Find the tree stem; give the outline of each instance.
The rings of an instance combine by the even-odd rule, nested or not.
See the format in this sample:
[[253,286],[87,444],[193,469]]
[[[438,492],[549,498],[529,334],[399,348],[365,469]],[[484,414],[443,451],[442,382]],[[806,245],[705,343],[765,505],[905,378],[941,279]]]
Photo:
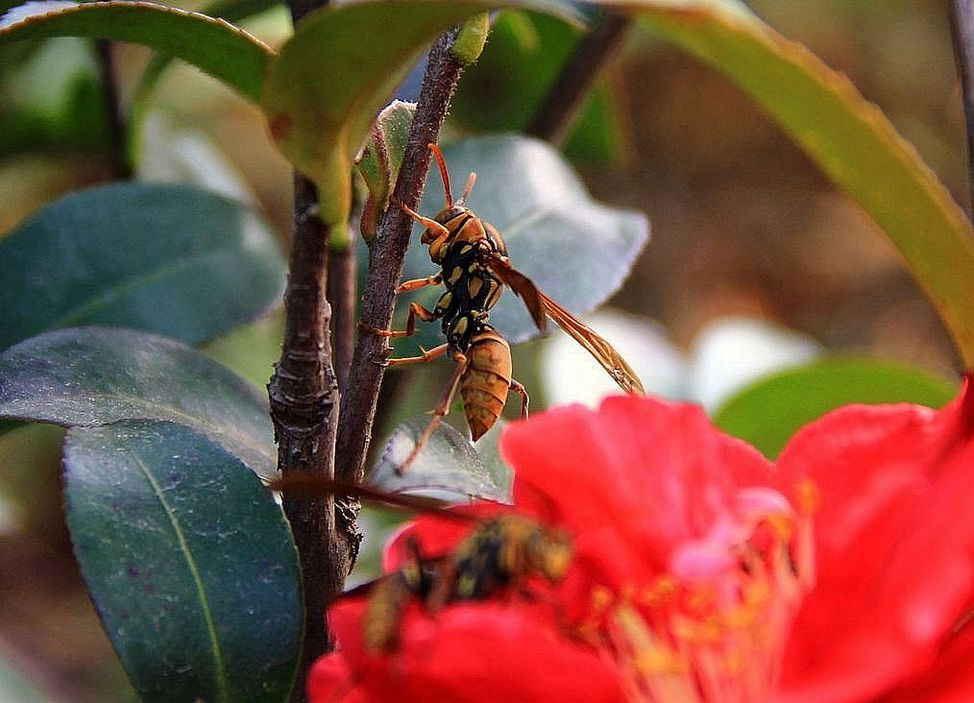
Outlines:
[[99,71],[106,105],[110,143],[113,176],[120,180],[126,180],[132,177],[132,166],[127,157],[127,131],[119,93],[113,57],[112,41],[101,39],[95,42]]
[[[295,171],[293,225],[288,281],[285,293],[285,329],[281,356],[268,386],[272,421],[278,446],[278,466],[281,474],[308,473],[333,478],[339,407],[339,390],[332,362],[331,333],[331,310],[327,298],[330,229],[317,217],[318,193],[310,180]],[[359,541],[353,519],[338,521],[333,497],[315,498],[284,495],[284,507],[297,547],[302,569],[305,616],[305,634],[293,700],[304,700],[305,680],[315,660],[334,646],[326,621],[326,607],[343,591],[345,578],[351,568]],[[299,2],[295,0],[289,4],[294,22],[326,2]]]
[[[427,145],[436,141],[463,67],[450,49],[455,33],[451,31],[440,38],[430,51],[427,68],[394,193],[396,199],[412,208],[417,207],[424,187],[431,158]],[[360,335],[353,354],[339,430],[336,472],[340,480],[359,482],[364,479],[366,454],[371,437],[385,362],[390,350],[386,337],[365,332]],[[361,308],[361,318],[364,325],[377,329],[388,329],[392,319],[397,286],[402,277],[406,250],[409,243],[412,221],[400,207],[390,206],[382,216],[370,254],[370,265]]]

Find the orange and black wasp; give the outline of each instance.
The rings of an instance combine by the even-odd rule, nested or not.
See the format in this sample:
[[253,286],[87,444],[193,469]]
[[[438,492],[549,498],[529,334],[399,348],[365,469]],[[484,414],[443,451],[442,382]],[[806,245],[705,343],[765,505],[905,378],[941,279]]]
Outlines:
[[440,503],[428,497],[387,493],[364,485],[344,483],[314,475],[297,475],[278,480],[271,485],[273,489],[313,495],[346,494],[388,506],[426,513],[472,525],[472,529],[453,550],[443,553],[427,553],[415,535],[405,541],[407,555],[399,569],[344,594],[352,595],[364,592],[368,594],[363,623],[363,642],[366,650],[377,653],[391,651],[398,645],[401,620],[407,606],[416,598],[428,614],[434,615],[447,605],[459,601],[486,600],[509,588],[524,587],[528,578],[539,577],[556,584],[565,577],[573,559],[574,551],[569,533],[513,512],[502,512],[485,518],[468,512],[445,510]]
[[607,341],[537,288],[531,280],[512,266],[503,237],[495,227],[477,216],[465,205],[476,180],[476,173],[469,174],[462,196],[454,202],[444,158],[438,147],[430,143],[429,147],[437,161],[445,192],[445,207],[432,218],[426,217],[399,203],[404,211],[425,227],[420,241],[428,247],[431,262],[440,266],[440,271],[429,277],[405,281],[398,288],[398,292],[410,291],[433,285],[443,285],[445,289],[432,311],[417,303],[410,304],[406,327],[400,331],[375,331],[388,337],[406,337],[415,334],[417,317],[426,322],[440,320],[447,342],[417,356],[389,359],[390,366],[431,360],[447,354],[456,362],[456,368],[444,393],[433,412],[433,418],[400,468],[403,472],[412,462],[447,413],[455,393],[459,388],[468,425],[475,441],[494,425],[504,406],[510,389],[522,396],[522,416],[526,414],[529,400],[525,388],[513,378],[509,343],[489,322],[489,311],[496,305],[505,285],[521,297],[539,330],[546,331],[548,316],[594,356],[621,388],[628,393],[643,393],[642,385],[632,368]]

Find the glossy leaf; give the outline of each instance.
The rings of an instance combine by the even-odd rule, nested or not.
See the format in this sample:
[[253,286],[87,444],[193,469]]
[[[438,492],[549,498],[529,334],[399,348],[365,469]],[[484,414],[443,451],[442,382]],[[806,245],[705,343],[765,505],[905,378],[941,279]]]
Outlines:
[[71,429],[65,443],[65,496],[68,527],[85,582],[104,626],[132,682],[143,701],[285,701],[295,677],[304,622],[298,559],[287,521],[269,490],[235,456],[188,427],[164,422],[128,421],[102,427]]
[[405,421],[394,429],[383,452],[369,476],[369,484],[391,492],[421,493],[455,501],[466,502],[470,497],[509,501],[507,487],[499,485],[480,459],[470,442],[457,430],[445,423],[432,435],[405,474],[399,475],[397,470],[413,450],[418,439],[431,420],[427,415]]
[[276,474],[276,456],[265,396],[227,369],[202,354],[171,340],[132,330],[90,327],[69,329],[46,333],[17,345],[0,354],[0,417],[34,420],[66,426],[98,426],[122,420],[139,419],[174,421],[194,428],[237,457],[260,476],[270,479]]
[[[648,238],[648,222],[643,214],[601,205],[593,201],[578,178],[554,149],[540,141],[510,134],[468,139],[442,147],[454,184],[463,184],[469,171],[477,171],[478,179],[467,204],[475,214],[494,225],[505,239],[513,265],[559,303],[575,314],[584,314],[606,300],[620,286]],[[512,342],[524,341],[538,333],[522,301],[507,290],[489,319]],[[416,233],[407,256],[406,278],[421,277],[436,271]],[[438,176],[431,175],[421,205],[421,213],[431,215],[443,208],[444,196]],[[427,288],[419,298],[431,308],[442,288]]]
[[8,12],[0,21],[0,44],[11,41],[62,36],[78,36],[134,42],[176,56],[227,84],[252,101],[259,101],[262,82],[271,50],[256,38],[226,22],[197,13],[148,2],[114,1],[75,4],[58,1],[30,3]]
[[671,42],[718,69],[758,102],[827,174],[856,200],[884,231],[905,258],[909,268],[938,311],[969,368],[974,368],[974,235],[968,220],[936,177],[877,107],[866,100],[845,76],[832,70],[803,46],[782,37],[735,0],[610,0],[609,5],[637,13]]
[[90,324],[105,324],[146,329],[193,344],[223,333],[252,319],[279,302],[284,285],[285,266],[276,238],[267,225],[239,203],[190,186],[136,183],[124,183],[75,192],[40,211],[0,240],[0,349],[49,329]]
[[908,402],[939,408],[956,396],[956,387],[942,379],[916,369],[892,363],[860,359],[833,359],[775,374],[753,384],[729,399],[714,415],[715,424],[731,434],[746,440],[771,458],[777,456],[791,436],[802,426],[843,405],[853,403],[885,403]]

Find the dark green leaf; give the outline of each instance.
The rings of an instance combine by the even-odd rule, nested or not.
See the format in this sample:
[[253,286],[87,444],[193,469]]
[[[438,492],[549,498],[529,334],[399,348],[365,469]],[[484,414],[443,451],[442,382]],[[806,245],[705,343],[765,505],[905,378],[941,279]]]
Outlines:
[[913,368],[887,362],[861,359],[833,359],[775,374],[753,384],[729,399],[715,414],[714,422],[728,433],[746,440],[771,458],[777,456],[790,438],[800,427],[845,404],[910,402],[937,408],[949,401],[956,393],[956,387],[942,379]]
[[[648,222],[643,214],[604,206],[592,201],[581,182],[555,150],[538,140],[509,135],[466,139],[443,148],[453,183],[463,184],[469,171],[476,171],[479,177],[467,204],[477,215],[494,225],[505,238],[513,265],[532,279],[541,289],[573,313],[584,314],[603,302],[621,285],[648,237]],[[522,301],[508,290],[492,313],[491,322],[512,342],[523,341],[538,333]],[[416,235],[407,257],[406,278],[423,277],[436,270]],[[421,213],[431,216],[443,207],[444,195],[437,176],[430,177],[421,206]],[[441,289],[427,289],[421,299],[431,307]]]
[[473,497],[504,501],[509,500],[508,487],[499,485],[480,459],[470,442],[450,425],[443,423],[429,439],[404,476],[396,472],[416,445],[417,440],[429,424],[430,418],[426,416],[410,419],[396,427],[389,438],[385,449],[369,476],[369,483],[386,491],[430,494],[450,500],[466,501]]
[[129,183],[105,186],[74,193],[41,210],[0,241],[0,349],[49,329],[90,324],[105,324],[145,329],[194,344],[246,323],[278,302],[284,285],[285,265],[274,234],[242,204],[190,186]]
[[303,611],[297,555],[285,516],[271,494],[241,461],[191,428],[171,423],[135,421],[69,431],[65,445],[65,496],[69,529],[84,579],[107,632],[134,686],[144,701],[285,701],[294,679],[303,627]]
[[38,2],[12,10],[0,20],[0,43],[58,36],[79,36],[126,41],[145,45],[178,57],[231,86],[253,102],[259,100],[262,82],[271,50],[260,41],[230,24],[201,14],[146,2],[114,1],[79,4],[60,2]]
[[261,477],[273,478],[276,472],[276,457],[265,397],[227,369],[198,352],[171,340],[141,332],[108,328],[78,328],[45,333],[0,353],[0,416],[48,422],[65,426],[96,426],[129,419],[143,419],[173,421],[193,427],[242,460]]

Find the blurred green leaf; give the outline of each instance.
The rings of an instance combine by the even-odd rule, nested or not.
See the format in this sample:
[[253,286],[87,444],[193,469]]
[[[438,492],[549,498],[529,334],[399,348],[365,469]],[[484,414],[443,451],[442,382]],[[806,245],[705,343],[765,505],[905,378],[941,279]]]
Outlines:
[[498,484],[468,440],[450,425],[443,423],[431,436],[404,475],[398,473],[399,468],[413,450],[417,441],[429,424],[430,416],[421,416],[403,422],[393,430],[381,455],[369,475],[369,484],[390,492],[420,493],[455,501],[466,502],[472,497],[505,501],[509,500],[508,487]]
[[732,397],[715,413],[714,423],[731,434],[747,441],[772,458],[779,454],[791,436],[804,425],[843,405],[854,403],[887,403],[908,402],[939,408],[956,395],[957,387],[942,379],[917,369],[892,363],[861,359],[833,359],[771,375],[749,386]]
[[303,612],[298,559],[287,521],[272,495],[238,458],[188,427],[165,422],[126,421],[102,427],[69,430],[65,446],[65,497],[68,525],[81,571],[104,627],[143,701],[285,701],[294,681],[303,629]]
[[204,15],[153,3],[114,0],[76,5],[60,1],[31,3],[12,10],[0,21],[0,44],[18,40],[63,36],[78,36],[125,41],[142,44],[178,57],[231,86],[248,99],[257,102],[271,50],[260,41],[230,24]]
[[107,109],[89,41],[72,38],[56,38],[42,42],[22,60],[5,63],[7,56],[0,56],[0,133],[0,157],[39,148],[54,149],[77,149],[101,147],[109,142],[106,126]]
[[72,194],[41,210],[0,241],[0,348],[54,328],[91,324],[104,324],[141,328],[192,343],[214,337],[253,319],[279,302],[285,279],[285,265],[275,236],[264,223],[240,203],[190,186],[136,183],[123,183],[94,188]]
[[722,72],[762,106],[829,177],[846,190],[888,235],[946,324],[968,368],[974,368],[974,234],[966,217],[912,146],[902,138],[882,112],[864,98],[845,76],[836,72],[801,45],[781,37],[736,0],[609,0],[608,5],[634,12],[672,42]]
[[[520,131],[525,128],[551,89],[565,62],[570,57],[583,33],[578,26],[544,14],[518,11],[505,11],[498,16],[483,54],[478,62],[466,70],[451,107],[451,116],[470,131]],[[600,80],[583,104],[565,144],[565,152],[569,157],[594,162],[610,161],[624,156],[623,129],[616,98],[610,84]]]
[[46,422],[71,427],[99,426],[123,420],[138,419],[172,421],[193,427],[233,454],[263,478],[272,479],[276,473],[276,456],[265,396],[224,367],[200,353],[171,340],[142,332],[108,328],[76,328],[46,333],[16,345],[0,354],[0,416]]
[[[545,292],[574,314],[584,314],[606,300],[622,283],[648,237],[648,221],[641,213],[603,206],[593,201],[576,175],[553,148],[537,140],[511,134],[466,139],[442,148],[454,182],[463,183],[468,172],[477,171],[477,184],[466,204],[480,217],[495,226],[506,240],[512,264],[535,282]],[[508,290],[491,314],[491,322],[512,342],[523,341],[539,333],[521,300]],[[407,255],[405,278],[423,277],[436,271],[417,235]],[[419,211],[429,216],[443,208],[444,198],[438,179],[430,179]],[[438,325],[425,325],[421,343],[437,343],[443,339]],[[442,289],[428,288],[415,298],[432,308]]]
[[[128,138],[129,159],[134,165],[141,150],[142,129],[152,95],[166,69],[171,63],[174,56],[160,53],[152,58],[142,73],[133,95],[130,111]],[[236,24],[247,18],[264,12],[280,4],[280,0],[216,0],[205,7],[201,12],[209,17],[221,19]]]

